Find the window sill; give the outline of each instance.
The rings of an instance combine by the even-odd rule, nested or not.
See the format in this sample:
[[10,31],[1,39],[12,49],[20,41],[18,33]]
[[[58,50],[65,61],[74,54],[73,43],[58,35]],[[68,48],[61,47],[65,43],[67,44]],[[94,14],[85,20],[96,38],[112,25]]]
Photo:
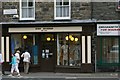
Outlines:
[[30,20],[28,21],[32,20],[31,21],[33,20],[34,22],[35,18],[34,17],[32,18],[21,18],[20,16],[19,20],[21,21],[25,21]]
[[54,17],[54,20],[71,20],[71,17]]
[[68,66],[60,65],[55,66],[58,68],[80,68],[80,66]]
[[19,22],[35,22],[35,20],[19,20]]
[[73,21],[70,19],[55,19],[52,21]]

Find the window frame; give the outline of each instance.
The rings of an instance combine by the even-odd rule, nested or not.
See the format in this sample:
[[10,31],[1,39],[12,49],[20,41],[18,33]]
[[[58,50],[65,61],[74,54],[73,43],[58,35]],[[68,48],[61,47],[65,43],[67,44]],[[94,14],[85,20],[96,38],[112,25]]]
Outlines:
[[[25,18],[22,17],[22,0],[20,0],[19,5],[20,5],[19,10],[20,10],[19,15],[20,13],[20,18],[18,19],[23,20],[35,20],[35,0],[33,0],[33,9],[34,9],[33,13],[33,17],[29,17]],[[28,6],[27,10],[29,8]],[[27,1],[28,3],[28,0]]]
[[[67,19],[71,19],[71,0],[69,0],[69,16],[67,17],[58,17],[56,16],[56,12],[57,8],[56,10],[57,5],[56,7],[57,3],[56,5],[56,0],[54,0],[54,20],[60,20],[64,19],[62,20]],[[62,0],[62,4],[63,2],[63,0]],[[63,4],[62,7],[64,7]]]
[[120,0],[118,0],[118,4],[117,8],[120,9]]

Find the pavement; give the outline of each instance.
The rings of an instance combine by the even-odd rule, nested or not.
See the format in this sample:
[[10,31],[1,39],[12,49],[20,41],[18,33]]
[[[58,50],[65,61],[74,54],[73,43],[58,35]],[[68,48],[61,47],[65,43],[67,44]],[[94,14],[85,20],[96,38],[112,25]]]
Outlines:
[[108,72],[104,72],[100,73],[101,72],[97,73],[59,73],[45,72],[40,72],[32,73],[34,72],[27,74],[21,73],[21,76],[20,77],[16,76],[17,75],[10,77],[12,76],[8,76],[9,74],[9,72],[7,72],[8,74],[7,75],[3,75],[2,78],[62,78],[69,79],[84,78],[120,78],[120,73],[116,72],[112,73]]

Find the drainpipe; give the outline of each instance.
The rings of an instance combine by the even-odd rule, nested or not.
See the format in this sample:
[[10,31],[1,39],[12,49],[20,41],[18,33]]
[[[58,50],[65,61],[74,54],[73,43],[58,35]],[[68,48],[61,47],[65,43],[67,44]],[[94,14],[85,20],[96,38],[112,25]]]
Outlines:
[[94,34],[92,35],[94,39],[93,38],[94,42],[93,40],[94,48],[94,52],[93,50],[95,58],[94,59],[94,69],[96,73],[97,69],[97,64],[96,51],[96,43],[97,37],[96,33],[97,35],[96,31],[92,33]]

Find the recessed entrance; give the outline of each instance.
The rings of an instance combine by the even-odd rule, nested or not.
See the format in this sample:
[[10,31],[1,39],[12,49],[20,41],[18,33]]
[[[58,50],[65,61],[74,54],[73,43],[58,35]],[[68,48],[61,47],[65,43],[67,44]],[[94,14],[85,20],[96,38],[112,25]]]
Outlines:
[[53,72],[54,71],[55,63],[55,53],[56,49],[55,51],[56,46],[55,48],[55,42],[56,40],[53,34],[42,34],[41,37],[41,43],[42,41],[41,46],[41,56],[40,54],[41,58],[40,65],[42,73],[43,72]]

